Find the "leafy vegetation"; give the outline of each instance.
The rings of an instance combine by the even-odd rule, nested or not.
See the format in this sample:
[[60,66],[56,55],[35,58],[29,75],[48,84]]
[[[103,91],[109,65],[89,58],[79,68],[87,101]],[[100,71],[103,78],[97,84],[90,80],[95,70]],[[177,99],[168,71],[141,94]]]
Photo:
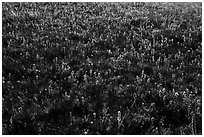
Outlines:
[[202,19],[201,15],[202,9],[202,3],[16,3],[2,3],[2,53],[3,57],[2,64],[2,87],[2,122],[3,134],[56,134],[60,135],[67,134],[138,134],[202,134],[202,55]]

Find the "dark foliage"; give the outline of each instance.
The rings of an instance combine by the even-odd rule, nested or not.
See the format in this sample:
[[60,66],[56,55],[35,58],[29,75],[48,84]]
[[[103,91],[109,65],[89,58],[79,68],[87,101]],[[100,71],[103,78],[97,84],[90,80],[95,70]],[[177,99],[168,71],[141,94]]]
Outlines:
[[14,135],[74,135],[78,134],[105,135],[176,135],[202,134],[202,35],[202,20],[201,16],[202,10],[202,3],[48,3],[12,2],[14,3],[2,3],[2,128],[3,134]]

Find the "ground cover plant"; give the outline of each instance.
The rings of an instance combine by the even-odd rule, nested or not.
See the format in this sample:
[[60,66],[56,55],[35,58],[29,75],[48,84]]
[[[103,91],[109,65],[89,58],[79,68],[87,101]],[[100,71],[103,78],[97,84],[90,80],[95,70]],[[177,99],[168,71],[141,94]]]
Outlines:
[[3,134],[26,134],[55,135],[78,134],[124,135],[179,134],[185,135],[192,134],[202,134],[202,44],[202,19],[201,15],[202,9],[202,3],[82,3],[13,3],[2,3],[2,127]]

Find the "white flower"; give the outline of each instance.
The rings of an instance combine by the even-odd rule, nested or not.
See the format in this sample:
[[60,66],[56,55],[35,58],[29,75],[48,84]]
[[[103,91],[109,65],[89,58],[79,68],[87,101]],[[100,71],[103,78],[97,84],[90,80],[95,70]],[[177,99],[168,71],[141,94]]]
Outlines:
[[118,113],[117,120],[120,121],[121,121],[121,111],[118,111]]
[[96,118],[96,113],[93,113],[94,118]]
[[179,95],[179,93],[177,92],[175,92],[175,96],[178,97]]

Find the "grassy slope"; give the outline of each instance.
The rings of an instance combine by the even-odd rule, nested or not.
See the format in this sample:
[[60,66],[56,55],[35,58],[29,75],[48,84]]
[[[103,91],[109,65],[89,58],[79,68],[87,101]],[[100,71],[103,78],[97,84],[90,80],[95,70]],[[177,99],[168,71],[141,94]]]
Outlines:
[[201,43],[202,39],[201,20],[201,3],[3,3],[2,31],[3,75],[3,134],[198,134],[202,134],[201,119],[201,96],[202,92],[201,85],[201,64],[202,60]]

